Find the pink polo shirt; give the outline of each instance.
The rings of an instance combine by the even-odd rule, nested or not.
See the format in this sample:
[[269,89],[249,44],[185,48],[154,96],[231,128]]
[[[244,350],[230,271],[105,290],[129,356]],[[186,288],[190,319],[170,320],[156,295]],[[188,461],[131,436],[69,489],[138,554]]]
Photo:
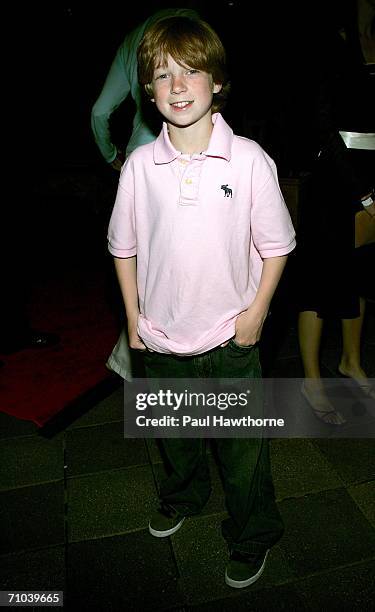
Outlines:
[[108,231],[109,251],[117,258],[137,257],[137,278],[140,313],[137,331],[147,347],[158,352],[185,355],[200,354],[217,346],[235,335],[235,322],[238,315],[249,307],[257,292],[264,258],[286,255],[295,247],[295,233],[278,184],[275,164],[259,145],[246,138],[235,136],[220,114],[213,114],[213,130],[207,150],[201,154],[183,155],[171,145],[165,123],[156,141],[139,147],[129,156],[122,170],[116,199]]

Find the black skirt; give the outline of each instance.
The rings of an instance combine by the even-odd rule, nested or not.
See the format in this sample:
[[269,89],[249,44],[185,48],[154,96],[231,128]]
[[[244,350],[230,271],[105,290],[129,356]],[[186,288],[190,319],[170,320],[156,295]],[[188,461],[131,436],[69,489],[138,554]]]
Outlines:
[[[355,250],[355,213],[362,208],[359,198],[369,192],[373,179],[373,169],[375,165],[375,151],[352,150],[347,152],[344,173],[338,170],[337,158],[332,164],[332,156],[322,154],[316,162],[312,175],[308,196],[302,204],[299,213],[299,223],[297,235],[298,299],[300,311],[312,310],[322,318],[335,317],[348,319],[359,317],[359,296],[374,298],[374,290],[373,271],[375,267],[374,245]],[[362,179],[358,185],[358,176]]]

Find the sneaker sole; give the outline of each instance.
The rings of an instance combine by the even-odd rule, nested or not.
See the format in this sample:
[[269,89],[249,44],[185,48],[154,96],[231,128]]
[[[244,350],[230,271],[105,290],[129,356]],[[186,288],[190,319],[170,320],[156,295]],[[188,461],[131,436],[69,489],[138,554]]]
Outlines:
[[225,576],[225,583],[229,586],[235,588],[244,588],[254,583],[259,579],[262,574],[264,570],[269,552],[267,549],[263,563],[257,573],[246,580],[241,581],[237,581],[229,577],[226,569]]
[[172,528],[168,530],[160,531],[156,530],[152,528],[150,522],[149,525],[149,530],[150,534],[156,537],[160,538],[167,537],[175,533],[179,530],[183,523],[185,519],[185,517],[183,517],[181,521],[176,525]]

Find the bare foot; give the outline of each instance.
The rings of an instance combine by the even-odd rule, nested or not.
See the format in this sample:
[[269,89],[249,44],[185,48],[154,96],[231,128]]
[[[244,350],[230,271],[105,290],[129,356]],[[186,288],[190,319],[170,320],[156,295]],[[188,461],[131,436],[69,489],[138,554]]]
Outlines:
[[366,374],[363,369],[359,366],[355,367],[353,366],[347,366],[342,361],[338,367],[338,372],[343,376],[351,379],[355,382],[358,387],[366,396],[375,400],[375,388],[371,384]]
[[341,426],[347,422],[340,412],[335,409],[327,396],[322,383],[320,379],[305,379],[301,387],[301,392],[304,397],[313,411],[314,415],[325,424]]

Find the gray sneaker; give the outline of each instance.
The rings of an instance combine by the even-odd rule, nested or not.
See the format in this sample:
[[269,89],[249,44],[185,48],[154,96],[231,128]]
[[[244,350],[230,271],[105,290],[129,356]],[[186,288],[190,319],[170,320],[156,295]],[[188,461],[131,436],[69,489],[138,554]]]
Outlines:
[[185,519],[185,517],[180,515],[176,510],[167,504],[161,504],[160,508],[155,513],[152,517],[149,523],[149,531],[151,535],[161,538],[169,536],[178,531]]
[[269,550],[267,550],[262,553],[245,556],[235,551],[232,552],[225,574],[225,581],[227,585],[236,588],[244,588],[251,585],[259,579],[264,570]]

